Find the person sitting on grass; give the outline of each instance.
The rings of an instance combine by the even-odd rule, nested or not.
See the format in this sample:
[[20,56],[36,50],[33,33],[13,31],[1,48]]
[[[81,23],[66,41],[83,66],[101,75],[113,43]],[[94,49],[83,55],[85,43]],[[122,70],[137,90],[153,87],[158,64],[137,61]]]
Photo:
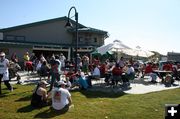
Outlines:
[[87,79],[86,81],[85,73],[83,72],[81,72],[79,76],[79,81],[78,79],[80,89],[85,90],[87,90],[88,86]]
[[172,84],[173,86],[174,80],[171,74],[169,73],[167,73],[165,77],[164,82],[165,87],[171,87]]
[[40,81],[34,91],[32,97],[31,101],[31,105],[36,108],[40,108],[47,105],[47,101],[48,97],[46,87],[47,84],[49,84],[45,81]]
[[63,81],[58,81],[60,82],[57,82],[56,81],[55,86],[50,93],[52,100],[52,105],[51,109],[59,112],[60,113],[67,112],[69,110],[69,106],[71,106],[72,102],[71,95],[69,91],[65,88],[66,83]]
[[70,83],[68,76],[66,79],[66,84],[67,82],[66,88],[67,90],[71,90],[72,86],[71,81]]

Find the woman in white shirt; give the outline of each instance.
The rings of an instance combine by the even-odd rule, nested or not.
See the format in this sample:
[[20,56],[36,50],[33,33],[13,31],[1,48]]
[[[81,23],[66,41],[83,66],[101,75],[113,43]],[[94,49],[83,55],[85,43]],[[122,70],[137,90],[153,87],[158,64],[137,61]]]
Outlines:
[[0,54],[0,95],[1,93],[1,83],[3,78],[4,83],[10,91],[13,91],[13,89],[9,82],[9,73],[8,69],[9,65],[9,60],[5,58],[5,54],[6,53],[2,52]]
[[88,76],[87,81],[87,82],[89,86],[90,89],[92,86],[92,81],[90,80],[95,79],[101,78],[100,77],[100,68],[99,70],[98,65],[94,65],[93,67],[94,69],[92,73],[92,75]]

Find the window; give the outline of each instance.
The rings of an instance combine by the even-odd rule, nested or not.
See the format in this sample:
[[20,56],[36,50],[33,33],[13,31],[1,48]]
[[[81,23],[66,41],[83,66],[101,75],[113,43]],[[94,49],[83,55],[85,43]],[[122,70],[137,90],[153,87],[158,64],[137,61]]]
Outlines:
[[23,36],[16,36],[16,40],[19,41],[25,41],[25,37]]
[[83,37],[79,37],[78,41],[81,42],[83,42]]
[[7,40],[15,40],[15,36],[9,35],[8,35],[4,38]]
[[25,41],[25,36],[18,36],[10,35],[6,35],[5,38],[5,40],[14,41],[14,40],[19,41]]
[[94,42],[97,43],[97,38],[94,38]]

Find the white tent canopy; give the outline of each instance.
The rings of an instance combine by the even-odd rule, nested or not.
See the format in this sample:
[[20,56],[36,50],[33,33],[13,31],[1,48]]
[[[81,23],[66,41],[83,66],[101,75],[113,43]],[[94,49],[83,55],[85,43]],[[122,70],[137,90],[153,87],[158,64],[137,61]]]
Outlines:
[[116,52],[120,52],[124,50],[122,49],[131,49],[131,48],[125,45],[120,41],[118,40],[114,40],[116,41],[112,41],[114,42],[106,45],[104,45],[102,46],[97,48],[97,53],[103,54],[102,55],[107,53],[108,52],[112,52],[112,51]]
[[154,55],[154,53],[150,51],[142,49],[141,48],[140,46],[137,46],[136,49],[133,49],[124,44],[120,41],[118,40],[114,40],[116,41],[112,41],[114,42],[112,43],[98,47],[96,50],[96,52],[101,54],[102,55],[107,53],[107,52],[111,53],[112,52],[122,53],[126,54],[130,56],[146,57],[149,57],[153,55]]
[[123,53],[128,55],[133,56],[145,57],[149,57],[153,55],[154,55],[154,53],[150,51],[141,49],[138,45],[136,48],[137,49],[128,49],[123,51]]

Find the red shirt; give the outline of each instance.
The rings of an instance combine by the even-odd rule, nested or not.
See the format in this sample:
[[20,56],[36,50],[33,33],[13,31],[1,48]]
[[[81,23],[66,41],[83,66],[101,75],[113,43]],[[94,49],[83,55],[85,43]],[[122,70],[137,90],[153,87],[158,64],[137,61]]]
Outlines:
[[172,65],[173,64],[166,64],[163,66],[163,70],[170,71],[172,71],[173,70]]
[[66,77],[70,78],[69,79],[69,81],[73,81],[75,79],[76,75],[76,73],[72,72],[68,72],[67,74],[66,72]]
[[152,66],[151,65],[147,65],[145,69],[145,75],[146,73],[150,73],[154,70],[152,70]]
[[115,75],[122,75],[122,69],[118,67],[114,67],[112,71],[112,74]]
[[107,70],[107,68],[105,64],[102,64],[100,67],[100,72],[101,74],[105,74]]
[[32,69],[33,67],[32,62],[31,61],[27,61],[26,63],[26,67],[29,69]]

